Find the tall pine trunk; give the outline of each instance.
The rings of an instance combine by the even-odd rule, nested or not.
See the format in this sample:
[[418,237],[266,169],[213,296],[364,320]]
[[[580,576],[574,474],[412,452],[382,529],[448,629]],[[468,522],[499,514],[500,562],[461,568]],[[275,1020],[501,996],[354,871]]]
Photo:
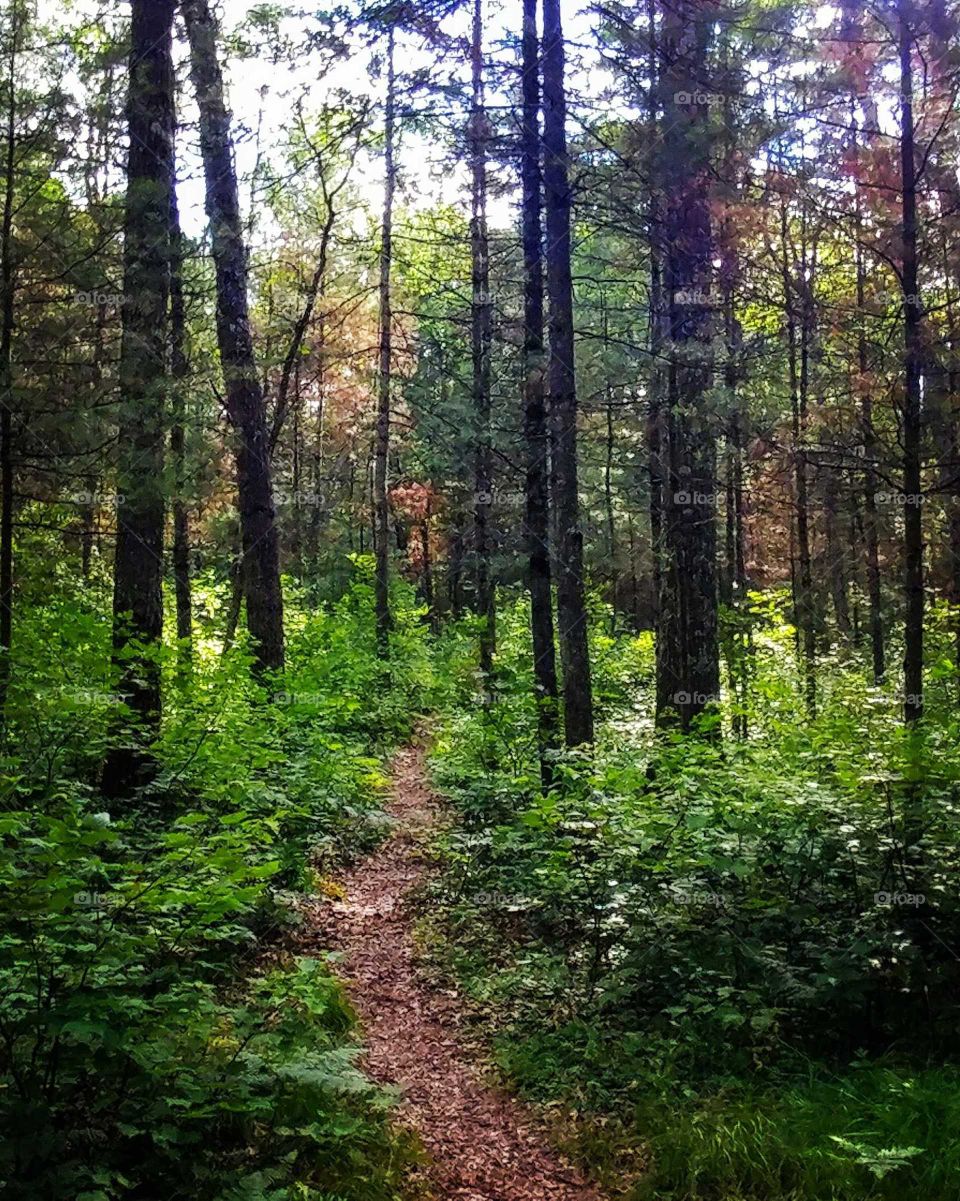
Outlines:
[[259,670],[281,670],[284,663],[283,603],[280,581],[279,549],[270,468],[268,435],[263,393],[255,362],[248,308],[248,262],[240,215],[230,116],[225,104],[223,81],[216,48],[216,29],[207,0],[181,0],[190,44],[191,73],[200,115],[200,137],[206,187],[206,207],[211,229],[217,293],[217,337],[226,393],[226,408],[236,436],[235,451],[247,621]]
[[557,615],[563,677],[565,743],[571,747],[593,742],[593,707],[578,491],[577,422],[571,257],[571,193],[566,135],[565,52],[559,0],[544,0],[543,60],[544,170],[547,246],[546,258],[549,305],[549,389],[553,442],[553,491],[557,532]]
[[912,0],[899,0],[897,8],[900,70],[900,100],[901,134],[900,139],[902,214],[901,238],[902,248],[901,281],[904,315],[904,349],[903,354],[904,394],[902,424],[903,451],[905,624],[904,629],[904,720],[913,725],[923,717],[923,652],[924,582],[921,495],[921,431],[922,425],[921,374],[921,312],[918,281],[917,172],[914,147],[912,50],[913,46]]
[[[871,645],[872,672],[875,685],[882,683],[886,672],[880,565],[879,560],[879,525],[876,496],[877,488],[876,468],[877,440],[874,428],[872,392],[867,380],[868,362],[866,329],[864,325],[865,279],[866,275],[862,250],[858,243],[856,260],[858,329],[857,339],[858,353],[858,372],[862,391],[860,402],[860,420],[864,450],[863,494],[864,500],[863,526]],[[858,209],[858,241],[860,225]]]
[[385,103],[384,188],[381,240],[379,294],[379,356],[377,410],[374,456],[373,491],[375,561],[375,600],[377,647],[379,656],[385,660],[389,655],[389,641],[392,622],[389,601],[389,572],[390,568],[388,470],[390,438],[392,372],[392,298],[391,293],[393,212],[396,181],[395,153],[396,89],[395,62],[395,31],[392,26],[388,32],[387,55],[387,86]]
[[495,592],[492,571],[492,537],[491,524],[492,502],[491,381],[492,302],[490,291],[487,215],[487,158],[488,122],[484,101],[482,33],[483,0],[474,0],[471,45],[472,100],[469,135],[472,185],[472,208],[470,229],[472,272],[471,328],[473,415],[475,426],[474,524],[477,612],[481,619],[479,649],[480,669],[488,691],[492,676],[495,647]]
[[170,439],[174,484],[172,561],[176,607],[176,621],[180,667],[188,671],[192,660],[192,599],[190,569],[189,514],[186,497],[187,485],[185,436],[185,412],[188,365],[186,350],[186,320],[183,277],[183,238],[174,176],[171,189],[171,224],[170,333],[171,353],[170,364],[173,388]]
[[541,782],[546,790],[553,779],[550,753],[559,744],[559,713],[549,540],[549,450],[548,417],[546,410],[542,233],[542,182],[540,162],[540,119],[539,47],[537,33],[537,0],[523,0],[521,172],[522,198],[522,236],[524,260],[524,322],[523,381],[524,431],[526,446],[525,505],[525,537],[531,605],[531,626]]
[[[792,437],[792,455],[796,540],[796,569],[792,576],[798,650],[802,665],[804,696],[808,714],[815,715],[817,700],[816,647],[816,610],[814,599],[810,532],[809,489],[805,443],[808,420],[810,310],[805,273],[807,265],[805,231],[802,237],[799,265],[791,260],[787,201],[784,197],[781,209],[782,276],[788,347],[788,371],[791,407]],[[805,212],[800,221],[805,226]]]
[[708,191],[710,139],[706,98],[702,95],[711,22],[709,5],[680,0],[665,10],[662,29],[664,130],[659,174],[664,185],[663,239],[664,287],[670,349],[662,448],[664,508],[658,606],[657,720],[660,725],[677,724],[687,731],[705,709],[716,705],[719,692],[719,662],[716,503],[716,430],[708,412],[707,393],[712,383],[711,340],[712,264],[713,248]]
[[160,727],[161,681],[157,654],[162,636],[164,410],[170,266],[170,207],[173,182],[174,80],[172,53],[173,0],[133,0],[127,109],[129,144],[124,241],[123,327],[120,353],[117,488],[117,538],[114,564],[113,645],[120,694],[139,724],[132,739],[111,749],[104,769],[103,790],[109,796],[124,795],[150,771],[147,744]]
[[13,255],[13,224],[15,204],[15,180],[17,141],[17,104],[16,87],[22,13],[14,4],[10,11],[11,25],[6,77],[6,120],[4,158],[5,169],[2,226],[0,233],[0,398],[0,536],[0,727],[3,726],[11,668],[13,601],[13,425],[11,408],[13,400],[13,374],[12,363],[15,310],[16,272]]

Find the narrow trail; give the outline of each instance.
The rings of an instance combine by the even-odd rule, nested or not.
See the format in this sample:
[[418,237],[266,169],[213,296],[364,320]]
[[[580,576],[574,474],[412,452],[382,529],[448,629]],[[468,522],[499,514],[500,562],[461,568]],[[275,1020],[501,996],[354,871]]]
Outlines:
[[439,991],[418,970],[408,898],[431,870],[422,850],[423,837],[439,824],[442,809],[425,780],[423,747],[411,745],[398,753],[393,761],[391,798],[387,809],[397,825],[379,850],[340,879],[346,897],[326,907],[318,931],[327,946],[344,953],[339,969],[362,1021],[366,1072],[379,1083],[401,1089],[400,1120],[418,1133],[431,1159],[424,1176],[436,1201],[602,1201],[601,1195],[552,1149],[532,1110],[485,1083],[457,1033],[464,1016],[456,996]]

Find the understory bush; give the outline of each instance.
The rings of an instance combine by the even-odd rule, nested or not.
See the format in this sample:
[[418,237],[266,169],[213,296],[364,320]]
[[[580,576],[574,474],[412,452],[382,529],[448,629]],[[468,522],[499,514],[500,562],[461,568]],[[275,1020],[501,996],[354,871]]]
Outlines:
[[[860,664],[837,661],[815,723],[803,717],[789,629],[769,599],[757,604],[747,738],[655,734],[651,721],[653,657],[647,636],[598,637],[592,650],[607,684],[596,753],[555,753],[554,785],[545,796],[539,790],[530,664],[512,649],[524,644],[526,617],[521,606],[500,624],[502,669],[484,704],[464,704],[452,691],[433,749],[434,779],[456,804],[463,820],[443,837],[443,869],[425,909],[424,937],[497,1032],[499,1062],[522,1088],[585,1112],[580,1148],[601,1167],[606,1160],[595,1122],[601,1113],[611,1142],[644,1158],[631,1197],[808,1200],[955,1196],[960,1111],[957,1026],[960,932],[957,728],[946,707],[918,740],[900,732],[894,691],[867,687]],[[452,634],[443,649],[452,678],[470,679],[468,662]]]
[[162,665],[171,678],[153,779],[136,795],[110,804],[97,792],[97,772],[108,740],[120,737],[128,717],[96,665],[107,661],[107,628],[82,593],[33,604],[18,631],[18,654],[30,661],[31,694],[12,689],[8,703],[0,824],[0,1049],[2,1053],[0,1188],[4,1196],[54,1201],[312,1199],[316,1201],[385,1201],[398,1196],[403,1168],[413,1153],[388,1127],[389,1099],[357,1070],[353,1015],[324,959],[295,956],[301,894],[312,890],[317,875],[373,845],[383,832],[379,806],[382,753],[405,735],[431,680],[426,634],[411,594],[398,584],[394,608],[397,625],[389,688],[373,652],[373,617],[368,565],[360,561],[349,593],[336,603],[309,613],[289,597],[288,669],[282,679],[254,681],[244,643],[222,656],[215,618],[199,622],[191,669],[186,673],[171,642]]

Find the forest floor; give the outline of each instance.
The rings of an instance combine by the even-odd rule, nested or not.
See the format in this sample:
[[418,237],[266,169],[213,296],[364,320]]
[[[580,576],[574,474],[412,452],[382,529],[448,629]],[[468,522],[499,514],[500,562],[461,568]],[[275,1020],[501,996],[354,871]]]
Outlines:
[[490,1072],[464,1038],[465,1006],[454,990],[442,988],[420,967],[413,932],[415,913],[411,901],[431,870],[428,840],[444,822],[443,807],[426,782],[424,745],[414,744],[398,752],[392,763],[390,796],[387,809],[395,828],[379,850],[337,880],[343,896],[318,913],[316,935],[343,956],[336,966],[360,1017],[365,1046],[364,1069],[375,1082],[400,1089],[400,1120],[420,1138],[429,1158],[420,1183],[436,1201],[602,1201],[599,1193],[550,1145],[546,1130],[534,1111],[505,1094],[486,1078]]

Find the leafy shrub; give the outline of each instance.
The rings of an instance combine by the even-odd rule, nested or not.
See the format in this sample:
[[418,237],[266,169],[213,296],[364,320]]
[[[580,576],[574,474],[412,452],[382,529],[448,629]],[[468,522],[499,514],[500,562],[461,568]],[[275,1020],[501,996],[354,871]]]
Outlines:
[[[500,1035],[500,1059],[513,1077],[544,1096],[572,1097],[590,1110],[633,1111],[634,1143],[643,1138],[654,1158],[649,1195],[698,1198],[948,1196],[945,1132],[956,1119],[956,1073],[929,1074],[929,1057],[955,1056],[960,903],[953,885],[958,869],[958,765],[954,721],[945,715],[925,733],[923,752],[900,731],[894,690],[870,688],[857,661],[833,663],[814,724],[804,719],[789,630],[770,598],[755,603],[747,740],[717,740],[653,734],[648,642],[622,637],[624,686],[609,689],[595,757],[567,752],[557,756],[554,788],[540,795],[532,735],[531,683],[524,660],[486,707],[449,705],[433,750],[434,779],[456,801],[464,820],[444,838],[444,875],[434,890],[424,932]],[[886,1082],[858,1119],[843,1097],[874,1070]],[[501,636],[508,647],[525,638],[525,614],[518,608]],[[612,664],[617,652],[598,638],[594,656]]]
[[223,657],[212,625],[199,624],[193,670],[183,679],[171,644],[162,653],[168,694],[154,780],[138,795],[111,807],[96,793],[96,774],[108,738],[116,738],[127,716],[94,666],[107,660],[104,623],[84,612],[83,597],[38,602],[18,636],[19,654],[36,653],[31,670],[43,696],[31,709],[27,693],[10,694],[0,825],[0,1044],[2,1051],[0,1186],[6,1196],[93,1201],[123,1197],[231,1201],[286,1197],[372,1201],[393,1199],[412,1151],[388,1130],[389,1098],[372,1087],[356,1068],[352,1013],[323,961],[267,954],[297,922],[297,892],[311,887],[310,865],[327,869],[377,840],[382,750],[408,732],[417,702],[431,687],[427,640],[408,590],[397,585],[397,627],[389,689],[373,652],[372,596],[363,562],[351,589],[333,606],[307,614],[290,605],[289,669],[282,680],[254,682],[244,641]]

